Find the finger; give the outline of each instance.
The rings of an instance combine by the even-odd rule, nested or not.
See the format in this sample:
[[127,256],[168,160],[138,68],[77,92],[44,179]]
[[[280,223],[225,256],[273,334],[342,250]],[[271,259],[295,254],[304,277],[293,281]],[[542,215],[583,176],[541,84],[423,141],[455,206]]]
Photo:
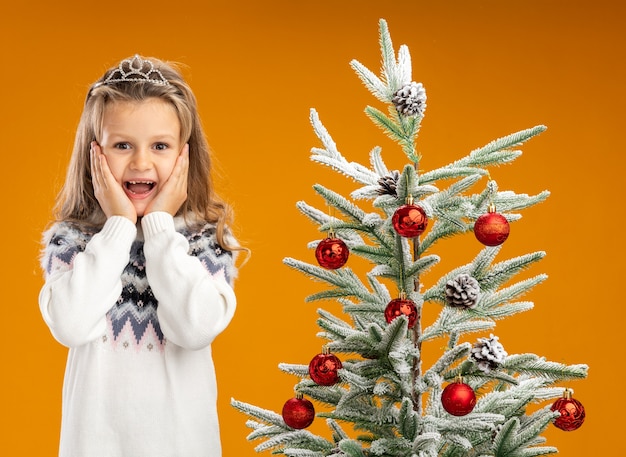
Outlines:
[[93,141],[90,145],[89,154],[90,166],[90,170],[92,183],[95,187],[95,183],[96,177],[95,179],[94,164],[94,158]]
[[188,147],[186,144],[181,151],[181,152],[177,158],[171,173],[166,182],[165,185],[173,190],[180,190],[183,184],[187,185],[186,184],[188,169]]
[[98,162],[99,162],[98,153],[98,147],[95,141],[91,143],[90,154],[91,168],[92,180],[92,184],[94,188],[94,192],[95,192],[102,188],[101,179],[99,171],[99,167]]
[[174,170],[179,178],[181,176],[186,175],[188,168],[189,145],[185,144],[181,150],[180,154],[177,158],[175,168]]
[[180,157],[180,171],[183,183],[186,186],[188,176],[189,164],[189,145],[187,142],[183,148]]
[[103,188],[107,190],[115,187],[117,183],[114,176],[110,169],[106,155],[102,151],[100,146],[96,144],[95,148],[98,158],[97,162],[98,166],[99,178]]
[[97,184],[101,190],[106,190],[108,187],[104,175],[102,163],[103,159],[103,154],[95,148],[94,153],[94,157],[95,173],[97,180]]
[[190,153],[189,149],[189,145],[188,143],[184,145],[183,152],[185,164],[184,163],[185,168],[185,172],[187,172],[189,167],[189,157]]
[[178,181],[179,189],[186,192],[187,188],[188,173],[189,167],[189,146],[187,143],[183,148],[182,152],[178,159],[179,163],[177,164],[178,172]]
[[99,168],[101,176],[102,181],[104,188],[108,190],[110,188],[111,180],[114,179],[110,170],[108,164],[106,157],[103,153],[99,153]]

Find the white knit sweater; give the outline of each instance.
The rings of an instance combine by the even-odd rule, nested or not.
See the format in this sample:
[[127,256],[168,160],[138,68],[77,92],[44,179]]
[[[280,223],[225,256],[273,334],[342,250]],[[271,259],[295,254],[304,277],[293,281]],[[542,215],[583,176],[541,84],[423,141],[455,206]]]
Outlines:
[[70,348],[64,379],[60,457],[216,457],[221,455],[216,402],[217,390],[210,343],[229,323],[234,313],[236,301],[231,285],[235,273],[232,254],[220,248],[215,239],[213,226],[207,225],[197,232],[186,229],[183,221],[161,211],[143,216],[139,229],[126,218],[117,216],[109,218],[99,233],[88,233],[69,223],[57,223],[44,236],[45,245],[42,260],[46,280],[39,297],[41,312],[53,335],[62,344]]

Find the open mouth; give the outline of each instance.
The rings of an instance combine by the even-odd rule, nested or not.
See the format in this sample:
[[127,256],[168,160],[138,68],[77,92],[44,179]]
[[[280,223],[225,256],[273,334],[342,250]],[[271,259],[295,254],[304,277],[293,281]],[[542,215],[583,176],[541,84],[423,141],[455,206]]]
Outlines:
[[152,181],[126,181],[124,184],[125,189],[130,193],[134,195],[141,195],[149,193],[156,185],[156,183]]

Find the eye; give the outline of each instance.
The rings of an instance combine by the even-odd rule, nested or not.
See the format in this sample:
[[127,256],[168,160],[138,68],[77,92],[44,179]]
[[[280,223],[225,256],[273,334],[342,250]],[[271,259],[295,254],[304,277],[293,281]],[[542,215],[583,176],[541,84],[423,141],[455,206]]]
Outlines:
[[165,150],[169,148],[169,145],[166,143],[156,143],[154,146],[155,149],[161,151]]
[[127,150],[131,147],[129,143],[125,142],[117,142],[119,143],[115,143],[113,147],[116,149],[123,150]]

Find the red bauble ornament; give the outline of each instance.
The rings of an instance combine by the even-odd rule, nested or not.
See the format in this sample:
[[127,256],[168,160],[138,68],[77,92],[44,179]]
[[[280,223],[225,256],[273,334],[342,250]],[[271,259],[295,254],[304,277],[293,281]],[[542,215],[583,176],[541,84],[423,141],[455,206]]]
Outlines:
[[296,429],[302,429],[308,427],[313,422],[315,415],[315,411],[312,403],[299,395],[297,397],[287,400],[284,405],[282,411],[282,416],[286,424],[290,427]]
[[316,258],[320,266],[329,269],[337,269],[343,266],[347,262],[349,254],[349,250],[345,243],[340,239],[332,237],[327,237],[318,244],[315,253]]
[[474,225],[474,233],[477,239],[486,246],[497,246],[503,243],[508,238],[510,230],[509,224],[505,217],[495,211],[495,205],[490,205],[488,210],[489,212],[480,216],[476,221]]
[[472,388],[468,385],[462,382],[455,382],[450,384],[443,390],[441,398],[442,405],[447,412],[455,416],[463,416],[469,414],[473,409],[476,403],[476,396]]
[[342,364],[339,358],[333,354],[326,351],[317,355],[312,359],[309,365],[309,374],[311,378],[316,384],[324,386],[330,386],[335,384],[339,379],[338,370],[342,368]]
[[560,412],[561,416],[555,419],[554,424],[557,428],[566,431],[572,431],[578,429],[583,424],[585,417],[585,410],[582,404],[577,400],[571,397],[571,390],[566,390],[563,397],[559,399],[552,405],[551,410]]
[[396,232],[403,237],[412,238],[419,236],[425,231],[428,223],[428,218],[424,210],[419,206],[408,203],[398,208],[392,216],[392,223]]
[[418,317],[417,308],[415,304],[412,300],[404,298],[397,298],[389,302],[384,312],[387,323],[391,323],[396,317],[403,315],[408,316],[408,328],[412,328],[415,324],[417,317]]

